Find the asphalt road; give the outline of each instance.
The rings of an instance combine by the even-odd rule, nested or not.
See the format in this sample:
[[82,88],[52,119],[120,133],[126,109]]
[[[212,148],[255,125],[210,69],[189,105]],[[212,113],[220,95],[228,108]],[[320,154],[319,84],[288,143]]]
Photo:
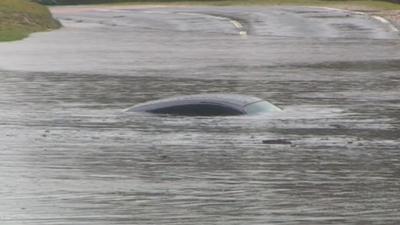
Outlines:
[[[400,220],[400,99],[400,36],[393,26],[367,15],[331,9],[298,7],[244,8],[234,7],[212,8],[56,7],[52,10],[65,27],[57,31],[35,34],[22,42],[0,43],[0,225],[86,224],[91,225],[132,224],[286,224],[342,224],[398,224]],[[167,117],[123,113],[123,109],[144,101],[177,95],[224,92],[252,95],[266,99],[283,108],[284,112],[258,117]]]

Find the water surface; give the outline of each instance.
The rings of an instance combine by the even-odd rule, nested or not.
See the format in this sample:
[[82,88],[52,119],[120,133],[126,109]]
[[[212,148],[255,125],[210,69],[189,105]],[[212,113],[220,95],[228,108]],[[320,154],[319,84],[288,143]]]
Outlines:
[[[363,15],[352,15],[347,12],[305,8],[197,8],[193,9],[148,9],[56,13],[66,27],[56,32],[37,34],[21,42],[1,44],[0,105],[0,222],[5,225],[86,224],[288,224],[397,224],[400,220],[400,167],[399,96],[400,44],[397,34],[384,25]],[[175,117],[122,113],[124,109],[141,102],[170,96],[211,92],[226,92],[252,95],[266,99],[283,108],[284,112],[256,117]],[[249,35],[243,36],[232,23],[232,19],[240,21]],[[263,140],[287,140],[287,144],[263,144]],[[318,24],[320,29],[299,24]],[[227,18],[213,18],[216,14]]]

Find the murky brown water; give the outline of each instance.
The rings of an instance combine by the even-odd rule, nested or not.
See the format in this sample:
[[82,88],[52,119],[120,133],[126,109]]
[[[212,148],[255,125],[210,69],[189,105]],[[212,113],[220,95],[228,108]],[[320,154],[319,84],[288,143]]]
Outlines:
[[[187,20],[173,13],[175,9],[103,12],[71,15],[58,14],[67,28],[52,33],[36,35],[25,41],[0,45],[1,56],[0,89],[0,181],[0,222],[5,225],[36,224],[105,224],[352,224],[396,224],[400,222],[400,103],[400,42],[394,33],[366,17],[354,15],[355,21],[336,21],[366,26],[371,32],[364,29],[347,31],[341,28],[335,33],[313,9],[222,9],[185,10],[186,16],[205,11],[243,18],[249,26],[256,14],[261,18],[246,37],[241,37],[234,26],[219,18],[217,25],[205,30],[214,21],[207,16],[202,20],[196,17],[189,21],[199,24],[196,30],[187,31]],[[122,109],[143,101],[176,95],[208,92],[226,92],[253,95],[267,99],[286,110],[281,113],[258,117],[166,117],[122,113]],[[326,29],[324,33],[297,30],[299,19],[292,22],[297,26],[268,30],[262,18],[288,23],[292,17],[309,14]],[[86,19],[98,20],[122,15],[133,20],[116,19],[115,23],[137,27],[122,35],[127,28],[95,26],[85,23]],[[163,24],[172,15],[179,32],[168,31]],[[263,140],[287,139],[292,144],[262,144]],[[332,12],[334,21],[341,18],[339,12]],[[97,40],[84,42],[91,35],[97,35]],[[151,14],[153,19],[147,27],[147,14]],[[46,46],[52,50],[45,55]],[[68,24],[71,20],[84,21]],[[114,40],[119,33],[122,39]]]

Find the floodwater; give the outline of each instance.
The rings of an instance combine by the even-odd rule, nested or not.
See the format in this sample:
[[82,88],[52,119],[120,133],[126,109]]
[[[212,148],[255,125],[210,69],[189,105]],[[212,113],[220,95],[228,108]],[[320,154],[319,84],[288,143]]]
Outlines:
[[[364,15],[330,9],[291,7],[253,8],[95,8],[59,7],[51,9],[64,25],[62,30],[36,34],[23,41],[0,44],[0,204],[0,224],[5,225],[43,225],[180,224],[286,224],[400,224],[400,35],[389,25]],[[283,108],[284,112],[256,117],[176,117],[123,113],[123,109],[144,101],[177,95],[223,92],[252,95],[266,99]]]

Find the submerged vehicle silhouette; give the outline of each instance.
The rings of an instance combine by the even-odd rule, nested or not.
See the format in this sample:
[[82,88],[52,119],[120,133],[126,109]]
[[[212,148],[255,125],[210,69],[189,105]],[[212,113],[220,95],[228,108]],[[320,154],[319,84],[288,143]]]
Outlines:
[[200,94],[196,95],[190,95],[174,97],[142,103],[127,109],[124,111],[131,112],[144,112],[156,114],[164,114],[186,116],[224,116],[247,115],[252,115],[272,112],[281,111],[281,109],[265,100],[256,97],[236,94]]

